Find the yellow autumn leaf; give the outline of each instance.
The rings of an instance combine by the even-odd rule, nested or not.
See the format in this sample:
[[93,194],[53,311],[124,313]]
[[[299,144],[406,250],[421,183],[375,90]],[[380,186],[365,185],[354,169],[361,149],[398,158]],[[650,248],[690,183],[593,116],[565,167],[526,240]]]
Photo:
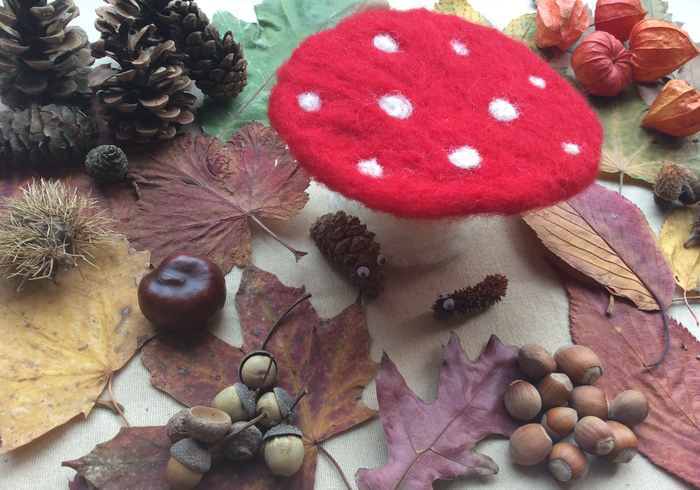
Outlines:
[[662,248],[671,261],[675,279],[678,285],[688,292],[695,288],[700,270],[700,248],[696,241],[690,243],[689,247],[684,247],[684,243],[692,231],[692,219],[699,205],[685,206],[678,209],[669,216],[663,225],[660,234],[660,240]]
[[88,264],[60,271],[55,282],[47,280],[28,281],[18,293],[15,282],[0,280],[0,407],[0,455],[29,442],[81,413],[87,416],[107,384],[110,375],[126,363],[142,343],[154,334],[153,328],[138,310],[137,287],[140,278],[148,272],[150,253],[131,250],[124,237],[115,237],[113,246],[105,246],[94,253],[94,267]]
[[467,0],[440,0],[434,7],[434,11],[439,13],[456,15],[470,22],[488,27],[492,27],[492,25],[487,19],[471,6]]

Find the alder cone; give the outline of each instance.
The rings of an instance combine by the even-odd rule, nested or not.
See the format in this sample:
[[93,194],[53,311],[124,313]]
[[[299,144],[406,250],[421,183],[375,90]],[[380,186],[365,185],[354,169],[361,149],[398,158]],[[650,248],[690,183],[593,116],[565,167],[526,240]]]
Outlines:
[[630,34],[630,51],[632,55],[632,80],[639,82],[650,82],[664,76],[668,75],[696,56],[700,52],[685,31],[665,21],[650,18],[638,22],[633,28]]
[[700,93],[683,79],[673,79],[666,83],[651,106],[641,125],[652,127],[664,133],[679,137],[689,136],[700,131]]
[[589,25],[590,19],[588,12],[584,6],[582,0],[540,0],[537,4],[535,43],[541,48],[556,46],[565,51],[574,44],[575,44]]
[[622,43],[611,34],[603,31],[595,31],[585,38],[574,51],[571,58],[571,65],[579,81],[594,95],[607,96],[616,96],[630,83],[632,70],[631,55],[626,50]]
[[629,39],[631,31],[635,24],[644,19],[647,12],[643,9],[640,0],[598,0],[596,4],[594,16],[595,20],[595,29],[610,33],[620,41],[624,42]]

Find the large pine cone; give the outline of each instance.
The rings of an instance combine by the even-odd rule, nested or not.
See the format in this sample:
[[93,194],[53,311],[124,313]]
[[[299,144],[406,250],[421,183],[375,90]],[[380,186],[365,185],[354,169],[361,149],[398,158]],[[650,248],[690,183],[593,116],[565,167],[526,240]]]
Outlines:
[[362,292],[371,297],[377,297],[383,291],[384,272],[382,266],[386,264],[386,259],[380,252],[380,245],[374,240],[375,234],[367,230],[367,226],[360,222],[359,218],[347,215],[343,210],[334,214],[330,213],[319,217],[311,229],[311,234],[317,246],[323,254],[342,265],[348,276]]
[[0,113],[0,174],[7,174],[17,169],[26,168],[43,173],[67,164],[83,164],[86,154],[96,146],[99,131],[93,120],[73,106],[51,104],[17,111],[4,111]]
[[5,0],[0,10],[0,94],[3,103],[12,108],[26,108],[35,103],[46,104],[53,102],[74,104],[84,102],[91,93],[87,85],[88,68],[94,61],[88,46],[88,36],[81,27],[67,27],[68,23],[78,15],[79,11],[72,0],[56,0],[50,3],[45,0]]

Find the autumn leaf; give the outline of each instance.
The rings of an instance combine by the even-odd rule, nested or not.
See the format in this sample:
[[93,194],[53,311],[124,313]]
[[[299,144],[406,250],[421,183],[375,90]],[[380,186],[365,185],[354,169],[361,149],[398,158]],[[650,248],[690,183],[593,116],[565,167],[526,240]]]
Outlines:
[[[696,57],[684,64],[677,72],[676,77],[683,80],[686,80],[689,84],[697,89],[700,89],[700,56],[696,56]],[[696,48],[700,49],[700,43],[695,43]]]
[[133,251],[123,238],[114,238],[113,247],[106,246],[93,254],[96,267],[88,265],[61,271],[56,281],[28,281],[19,293],[9,281],[0,282],[0,398],[3,402],[0,406],[0,453],[4,453],[29,442],[81,413],[87,416],[113,373],[121,368],[132,356],[138,347],[154,333],[153,328],[143,317],[137,307],[136,286],[149,267],[149,253]]
[[644,363],[655,359],[664,347],[664,332],[657,326],[662,323],[661,313],[642,312],[625,300],[615,301],[614,315],[607,317],[608,295],[605,290],[564,277],[570,300],[571,335],[575,343],[585,345],[594,350],[601,358],[604,374],[596,383],[611,399],[624,390],[635,389],[645,393],[649,401],[649,415],[644,422],[634,427],[639,443],[639,451],[655,464],[696,486],[700,486],[700,467],[696,462],[700,452],[700,354],[700,344],[688,330],[671,318],[669,322],[671,345],[663,363],[650,368],[644,367]]
[[392,361],[384,354],[377,383],[377,394],[381,417],[389,447],[389,461],[379,469],[359,469],[355,479],[359,489],[431,489],[435,479],[451,479],[474,471],[478,476],[498,473],[498,466],[491,458],[474,451],[475,444],[489,434],[499,434],[509,437],[519,424],[507,413],[503,401],[503,393],[512,381],[525,378],[517,363],[517,347],[503,345],[497,337],[492,335],[479,361],[471,361],[462,348],[458,336],[452,332],[448,345],[443,348],[444,359],[437,398],[430,404],[425,403],[412,392]]
[[247,62],[247,86],[237,98],[224,102],[207,99],[199,111],[199,115],[202,127],[206,133],[219,137],[225,137],[232,131],[254,121],[269,125],[267,117],[268,97],[275,71],[291,54],[294,49],[308,36],[320,30],[332,27],[344,17],[350,14],[365,2],[357,0],[316,0],[312,4],[304,0],[265,0],[254,7],[258,22],[242,22],[227,11],[217,11],[211,20],[220,32],[232,31],[237,42],[242,44]]
[[513,20],[501,31],[506,35],[527,45],[532,50],[536,52],[539,50],[535,42],[535,33],[537,28],[536,19],[536,14],[525,14]]
[[439,2],[435,4],[434,11],[439,13],[456,15],[461,18],[470,22],[488,27],[492,27],[492,24],[479,12],[472,7],[467,0],[439,0]]
[[700,247],[693,246],[685,247],[684,243],[692,232],[692,224],[693,218],[699,205],[681,207],[673,212],[664,223],[661,229],[659,239],[663,250],[671,261],[675,279],[677,284],[686,291],[690,291],[696,287],[700,271]]
[[[127,209],[126,215],[118,224],[119,230],[127,236],[134,248],[151,251],[153,263],[158,264],[169,254],[181,251],[207,257],[219,265],[225,274],[235,265],[242,266],[251,254],[249,219],[267,230],[259,219],[286,219],[297,214],[309,199],[304,191],[309,184],[309,179],[290,156],[285,144],[272,129],[257,123],[252,123],[231,135],[224,149],[218,139],[206,134],[195,136],[187,134],[177,136],[166,145],[150,147],[130,160],[130,174],[139,193],[139,199],[135,207]],[[298,259],[305,254],[290,248]]]
[[672,302],[675,285],[671,270],[653,230],[649,226],[642,212],[634,204],[615,192],[595,184],[585,191],[555,206],[526,213],[522,217],[535,231],[546,247],[573,267],[591,277],[604,286],[613,294],[631,299],[640,309],[651,310],[666,309]]

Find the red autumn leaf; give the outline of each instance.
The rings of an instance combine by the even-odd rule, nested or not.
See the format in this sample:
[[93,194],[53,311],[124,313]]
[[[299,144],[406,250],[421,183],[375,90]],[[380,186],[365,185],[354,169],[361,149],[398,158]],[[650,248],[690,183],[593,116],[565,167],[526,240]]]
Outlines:
[[[207,134],[178,136],[164,145],[155,146],[130,157],[130,173],[138,192],[139,199],[134,209],[127,209],[126,214],[118,224],[119,231],[127,236],[132,246],[141,250],[149,249],[152,254],[152,263],[158,263],[170,253],[182,251],[211,258],[227,274],[234,265],[242,267],[250,255],[250,238],[249,219],[266,229],[259,219],[287,219],[301,211],[309,196],[303,191],[309,186],[309,179],[289,155],[285,144],[272,129],[254,122],[233,133],[223,149],[220,140]],[[305,253],[293,251],[298,259]]]
[[608,294],[604,289],[579,282],[570,277],[564,277],[570,300],[571,335],[575,343],[585,345],[594,350],[601,358],[604,374],[596,383],[611,399],[624,390],[634,389],[645,393],[649,401],[649,417],[633,429],[639,441],[639,451],[653,462],[695,486],[700,486],[700,467],[697,463],[700,446],[700,343],[687,329],[669,317],[671,345],[663,363],[650,368],[643,367],[644,363],[654,360],[665,345],[664,332],[658,327],[662,323],[661,312],[642,312],[626,300],[615,301],[613,316],[607,316]]
[[535,42],[538,47],[543,48],[556,46],[565,51],[574,44],[589,26],[590,20],[588,12],[583,4],[582,0],[538,0],[537,6]]
[[507,413],[503,401],[503,395],[510,382],[525,377],[517,363],[518,347],[504,346],[497,337],[492,335],[479,361],[471,361],[462,348],[458,337],[453,333],[448,344],[443,349],[444,358],[437,398],[430,404],[425,403],[409,389],[403,377],[385,353],[382,360],[377,387],[378,404],[389,447],[389,461],[379,469],[359,469],[355,479],[359,489],[383,490],[388,488],[417,489],[431,489],[435,479],[451,479],[473,471],[480,475],[496,474],[499,468],[490,457],[474,452],[475,443],[490,434],[499,434],[509,437],[519,424]]

